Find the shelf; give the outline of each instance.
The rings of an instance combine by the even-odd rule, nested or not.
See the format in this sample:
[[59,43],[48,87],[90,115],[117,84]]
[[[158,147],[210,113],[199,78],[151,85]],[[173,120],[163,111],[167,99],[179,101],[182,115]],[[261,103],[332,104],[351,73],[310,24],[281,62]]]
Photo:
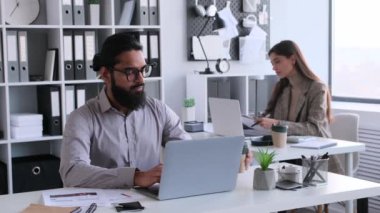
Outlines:
[[33,81],[31,82],[12,82],[7,84],[11,87],[18,86],[27,86],[44,85],[60,85],[61,83],[61,81]]
[[[0,140],[0,160],[6,163],[12,162],[12,158],[32,155],[49,154],[59,156],[60,150],[60,143],[63,139],[62,132],[66,123],[67,115],[90,99],[96,97],[102,88],[104,83],[102,79],[96,79],[96,74],[92,68],[93,55],[100,52],[103,43],[110,35],[120,32],[136,32],[137,38],[145,42],[144,48],[148,61],[158,63],[158,67],[153,70],[150,77],[145,78],[145,90],[148,95],[164,101],[163,89],[164,84],[162,75],[160,25],[117,25],[120,15],[120,4],[127,0],[102,0],[100,7],[100,25],[90,25],[86,15],[84,25],[64,25],[63,15],[62,0],[39,0],[40,6],[40,12],[36,20],[30,25],[9,25],[4,23],[4,15],[0,11],[1,46],[3,69],[0,85],[0,128],[4,136]],[[53,124],[61,131],[48,131],[51,123],[43,124],[46,136],[16,139],[11,138],[11,126],[10,118],[12,113],[28,113],[43,114],[45,122],[54,119]],[[12,171],[14,165],[10,164],[9,173],[7,178],[8,184],[8,192],[13,194],[13,186],[12,182],[14,178]],[[157,45],[154,49],[156,53],[151,60],[148,44],[157,40]],[[87,4],[89,0],[84,0],[84,15],[88,14]],[[3,11],[4,5],[9,0],[0,0],[0,6]],[[72,65],[72,73],[66,72],[67,64]],[[54,108],[55,116],[51,115],[52,108]],[[27,71],[19,72],[18,69]],[[144,40],[141,35],[146,36]],[[49,79],[54,81],[42,80]],[[51,65],[46,69],[47,65]]]
[[13,144],[18,143],[32,142],[30,143],[37,141],[47,141],[58,140],[62,140],[63,138],[63,136],[44,136],[43,137],[33,138],[29,138],[15,139],[11,139],[10,138],[9,143]]

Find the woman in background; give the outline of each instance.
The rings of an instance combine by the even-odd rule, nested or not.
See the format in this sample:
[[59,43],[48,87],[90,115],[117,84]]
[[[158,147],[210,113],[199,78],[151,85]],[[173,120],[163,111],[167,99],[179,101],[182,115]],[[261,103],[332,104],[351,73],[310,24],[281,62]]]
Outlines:
[[[307,64],[299,48],[295,42],[289,40],[285,40],[273,46],[270,50],[268,54],[274,70],[280,79],[276,85],[267,107],[264,113],[264,116],[258,119],[259,124],[263,127],[269,129],[273,125],[284,125],[288,126],[288,135],[310,135],[322,137],[331,137],[329,124],[332,120],[331,109],[331,98],[328,87],[314,74]],[[329,163],[329,170],[333,172],[343,174],[343,170],[337,158],[333,156]]]

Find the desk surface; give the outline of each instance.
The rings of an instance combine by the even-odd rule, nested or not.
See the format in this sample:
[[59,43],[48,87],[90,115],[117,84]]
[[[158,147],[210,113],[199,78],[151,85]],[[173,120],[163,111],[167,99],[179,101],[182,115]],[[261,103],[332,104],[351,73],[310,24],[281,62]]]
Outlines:
[[336,154],[340,154],[365,151],[365,144],[358,142],[353,142],[340,140],[323,138],[323,140],[329,140],[337,142],[336,146],[329,147],[321,149],[315,149],[301,148],[291,147],[291,143],[290,145],[289,142],[285,148],[276,148],[272,146],[260,146],[262,147],[254,146],[250,146],[250,151],[256,152],[260,149],[264,148],[264,149],[268,148],[269,151],[274,151],[278,154],[274,157],[276,161],[287,160],[301,158],[301,155],[307,156],[316,155],[322,155],[327,152],[331,155]]
[[[324,186],[302,188],[296,191],[285,191],[276,189],[269,191],[261,191],[253,190],[253,169],[239,175],[237,185],[234,191],[222,193],[163,201],[159,201],[146,197],[140,201],[146,208],[144,212],[219,212],[256,212],[265,213],[288,209],[304,207],[327,203],[380,195],[380,184],[345,176],[329,173],[328,176],[328,184]],[[1,212],[13,213],[22,211],[31,203],[42,203],[41,190],[34,192],[20,193],[9,195],[4,195],[0,196],[0,200]],[[116,212],[113,208],[103,207],[99,207],[96,212]]]
[[[342,154],[347,153],[360,152],[365,151],[365,143],[345,141],[334,139],[321,138],[321,140],[329,140],[337,142],[336,146],[329,147],[321,149],[313,149],[301,148],[291,147],[291,144],[288,143],[286,147],[282,148],[276,148],[272,146],[251,146],[250,141],[246,142],[250,145],[250,150],[255,153],[260,149],[267,149],[270,151],[274,151],[277,153],[275,157],[275,161],[280,161],[285,160],[296,159],[301,158],[301,155],[309,156],[312,155],[322,155],[327,152],[331,155],[336,154]],[[191,133],[191,136],[195,139],[201,139],[209,137],[219,137],[210,132],[201,132],[197,133]]]

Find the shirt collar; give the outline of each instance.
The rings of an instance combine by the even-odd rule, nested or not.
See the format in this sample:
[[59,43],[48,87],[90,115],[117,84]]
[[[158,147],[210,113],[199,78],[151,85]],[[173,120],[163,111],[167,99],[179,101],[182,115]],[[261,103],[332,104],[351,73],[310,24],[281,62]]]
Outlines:
[[110,103],[108,98],[106,94],[106,87],[104,86],[99,94],[99,96],[98,100],[100,105],[101,111],[103,113],[111,109],[112,107],[111,103]]

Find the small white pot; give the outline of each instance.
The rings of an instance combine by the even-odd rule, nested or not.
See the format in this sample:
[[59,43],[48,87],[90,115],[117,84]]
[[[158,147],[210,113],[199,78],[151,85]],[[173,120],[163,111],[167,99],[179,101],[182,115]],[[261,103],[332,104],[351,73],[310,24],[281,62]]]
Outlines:
[[182,121],[184,122],[191,121],[195,121],[195,107],[183,107],[182,110]]
[[98,4],[90,4],[89,7],[89,24],[92,25],[99,25],[100,23],[100,5]]

